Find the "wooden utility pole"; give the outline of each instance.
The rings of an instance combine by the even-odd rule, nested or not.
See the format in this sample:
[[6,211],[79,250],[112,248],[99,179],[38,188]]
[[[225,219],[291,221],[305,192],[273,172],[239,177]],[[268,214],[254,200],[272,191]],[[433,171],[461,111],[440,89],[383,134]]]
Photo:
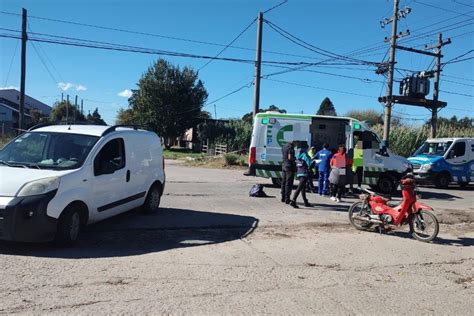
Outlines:
[[78,97],[76,94],[75,98],[75,102],[73,110],[73,123],[75,123],[76,119],[76,113],[78,110]]
[[66,124],[68,124],[69,110],[69,95],[67,94],[66,109]]
[[81,107],[80,112],[82,116],[83,114],[83,99],[81,99]]
[[256,50],[255,73],[254,97],[253,117],[259,112],[260,95],[261,63],[261,54],[262,38],[263,12],[259,12],[257,19],[257,35]]
[[390,41],[390,47],[389,66],[388,70],[387,91],[387,101],[385,106],[384,117],[384,124],[383,139],[387,147],[389,147],[389,139],[391,116],[392,101],[393,89],[393,80],[394,74],[395,54],[396,48],[397,30],[398,12],[399,0],[394,0],[393,14],[392,19],[392,29]]
[[[439,85],[441,70],[441,48],[443,45],[442,37],[442,33],[438,33],[438,38],[436,62],[435,66],[436,68],[434,76],[434,80],[433,99],[434,101],[438,101],[439,93]],[[434,106],[431,110],[432,114],[431,121],[431,128],[430,137],[435,139],[437,132],[437,120],[438,108]]]
[[24,130],[24,117],[25,95],[25,90],[26,68],[26,55],[27,33],[26,31],[27,27],[27,10],[23,8],[22,11],[22,33],[21,64],[21,72],[20,93],[19,116],[18,122],[19,134]]

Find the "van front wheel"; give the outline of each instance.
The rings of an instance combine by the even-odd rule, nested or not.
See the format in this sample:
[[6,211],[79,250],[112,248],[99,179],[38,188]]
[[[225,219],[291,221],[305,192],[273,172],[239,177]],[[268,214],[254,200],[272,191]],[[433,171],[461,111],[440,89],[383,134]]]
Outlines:
[[65,209],[63,213],[59,218],[57,230],[55,240],[56,244],[60,246],[68,246],[72,245],[77,241],[80,230],[81,225],[81,221],[80,210],[74,206],[70,206]]
[[154,183],[156,184],[153,184],[148,193],[143,206],[142,207],[144,213],[149,213],[154,212],[158,210],[160,205],[162,192],[161,191],[161,185],[158,183]]

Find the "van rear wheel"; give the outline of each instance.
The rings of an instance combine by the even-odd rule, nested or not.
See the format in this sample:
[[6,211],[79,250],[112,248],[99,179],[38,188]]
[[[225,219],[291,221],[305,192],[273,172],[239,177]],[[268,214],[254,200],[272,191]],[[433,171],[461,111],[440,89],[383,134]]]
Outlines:
[[149,213],[153,212],[158,211],[160,204],[161,200],[162,190],[161,185],[158,183],[154,183],[156,184],[153,184],[149,191],[145,200],[145,202],[142,207],[144,213]]
[[57,230],[55,238],[55,243],[60,246],[70,246],[77,242],[80,230],[81,224],[81,217],[79,208],[73,206],[69,206],[64,210],[59,219],[58,224]]
[[380,193],[390,195],[388,194],[392,194],[396,189],[395,183],[394,182],[391,178],[386,176],[382,176],[379,180],[377,185],[377,189]]

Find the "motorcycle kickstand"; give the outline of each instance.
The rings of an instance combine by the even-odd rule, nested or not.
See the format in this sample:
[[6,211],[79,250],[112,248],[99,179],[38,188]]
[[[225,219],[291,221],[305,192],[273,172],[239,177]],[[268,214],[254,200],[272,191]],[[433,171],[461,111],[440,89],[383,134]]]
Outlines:
[[378,227],[379,234],[382,235],[382,231],[384,230],[384,227],[381,223]]

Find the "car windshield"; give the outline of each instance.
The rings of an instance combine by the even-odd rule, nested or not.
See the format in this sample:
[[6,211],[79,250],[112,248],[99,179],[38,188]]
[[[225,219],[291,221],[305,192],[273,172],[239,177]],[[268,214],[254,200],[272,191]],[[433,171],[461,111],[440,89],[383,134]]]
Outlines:
[[44,169],[76,169],[81,166],[92,148],[100,137],[95,136],[74,134],[45,132],[26,132],[15,139],[5,146],[0,152],[0,165],[5,165],[13,167],[20,167]]
[[425,142],[415,153],[415,155],[426,155],[439,156],[443,156],[452,144],[452,141],[448,141],[446,142]]

